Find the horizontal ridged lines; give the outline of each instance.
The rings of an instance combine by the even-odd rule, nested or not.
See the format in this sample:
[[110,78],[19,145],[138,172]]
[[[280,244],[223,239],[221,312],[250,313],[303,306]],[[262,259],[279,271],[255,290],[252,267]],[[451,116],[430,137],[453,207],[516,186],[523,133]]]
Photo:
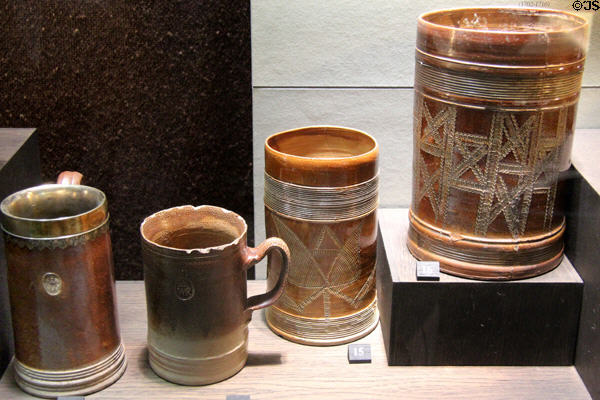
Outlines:
[[356,335],[366,330],[375,323],[379,317],[375,300],[370,305],[359,311],[353,314],[341,317],[329,318],[311,318],[292,315],[282,311],[275,307],[270,308],[267,313],[267,318],[270,324],[287,333],[308,340],[326,341],[329,340],[337,340]]
[[278,213],[294,218],[310,220],[339,220],[356,218],[369,213],[378,207],[378,177],[376,176],[368,181],[356,185],[341,187],[318,187],[298,185],[280,181],[265,173],[265,188],[264,201],[266,206]]
[[488,73],[480,73],[451,70],[435,67],[417,60],[416,75],[416,86],[420,86],[428,90],[436,91],[448,95],[485,100],[530,102],[553,101],[564,98],[569,98],[578,94],[581,84],[582,72],[542,77],[525,77],[521,75],[504,75]]
[[109,375],[124,361],[124,348],[121,343],[114,352],[105,358],[96,363],[78,369],[68,370],[42,370],[31,368],[22,363],[16,358],[14,366],[16,374],[29,385],[46,389],[56,386],[58,388],[64,389],[71,385],[78,387],[87,384],[91,385]]
[[409,230],[409,237],[422,248],[427,250],[437,255],[458,261],[475,264],[503,266],[510,267],[517,265],[523,265],[541,263],[555,256],[562,250],[562,241],[555,241],[545,246],[540,246],[530,249],[521,249],[512,253],[503,252],[501,253],[495,253],[489,249],[480,251],[467,249],[463,246],[459,247],[442,241],[433,239],[422,234],[411,224]]

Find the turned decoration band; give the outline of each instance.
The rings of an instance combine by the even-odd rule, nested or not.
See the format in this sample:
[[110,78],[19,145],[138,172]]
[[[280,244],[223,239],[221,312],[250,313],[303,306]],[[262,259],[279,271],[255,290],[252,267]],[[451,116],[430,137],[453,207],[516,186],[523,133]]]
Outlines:
[[578,96],[580,90],[582,75],[581,69],[568,74],[544,76],[535,75],[527,76],[520,74],[503,74],[477,73],[467,70],[456,70],[441,68],[428,64],[418,52],[416,67],[415,87],[425,87],[428,91],[445,96],[455,96],[463,98],[489,101],[515,101],[530,102],[555,101],[559,98],[564,99]]
[[7,231],[2,227],[5,234],[6,241],[14,243],[21,248],[27,248],[31,250],[56,249],[64,249],[68,247],[77,246],[94,239],[109,231],[109,218],[107,213],[106,219],[98,226],[88,231],[76,234],[53,238],[31,238],[15,235]]
[[69,370],[41,370],[29,367],[15,358],[14,362],[15,378],[19,386],[27,392],[37,396],[46,397],[64,396],[89,394],[107,386],[119,379],[126,369],[125,352],[122,343],[108,356],[90,365],[81,368]]
[[320,187],[299,185],[281,181],[265,173],[265,192],[264,199],[265,205],[275,212],[290,218],[319,221],[342,220],[353,219],[369,213],[378,207],[378,175],[369,180],[355,185],[340,187]]
[[316,318],[305,317],[288,313],[274,306],[266,311],[266,316],[268,324],[279,334],[283,334],[288,337],[292,337],[294,341],[301,343],[315,345],[331,345],[332,343],[339,344],[353,341],[371,331],[377,325],[379,317],[375,298],[371,303],[359,312],[338,317]]
[[247,359],[247,348],[248,344],[247,337],[247,327],[245,330],[245,340],[241,342],[231,350],[219,355],[202,357],[180,357],[165,352],[150,343],[148,346],[148,360],[152,369],[160,376],[170,381],[185,385],[200,385],[214,383],[225,379],[236,373],[243,368]]
[[[565,229],[565,223],[546,234],[521,240],[501,239],[488,239],[475,236],[464,236],[440,229],[421,220],[409,210],[409,217],[410,223],[408,235],[408,248],[420,259],[438,259],[441,263],[441,270],[465,277],[475,277],[481,279],[515,279],[551,270],[562,257],[563,247],[562,236]],[[521,264],[523,259],[535,266],[519,268],[514,266]]]

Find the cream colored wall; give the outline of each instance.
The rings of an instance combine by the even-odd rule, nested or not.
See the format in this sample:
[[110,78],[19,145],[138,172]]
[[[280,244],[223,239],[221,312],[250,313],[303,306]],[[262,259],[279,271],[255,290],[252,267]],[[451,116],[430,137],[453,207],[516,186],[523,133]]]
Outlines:
[[[534,6],[572,10],[570,0],[501,1],[433,0],[426,2],[393,0],[254,0],[251,5],[253,112],[255,238],[257,242],[264,239],[263,182],[264,155],[263,150],[264,139],[272,133],[302,126],[318,124],[342,125],[361,129],[375,136],[381,147],[381,177],[380,202],[383,207],[407,207],[410,203],[412,154],[412,88],[414,77],[414,52],[417,16],[423,12],[441,8],[468,6]],[[590,44],[577,120],[577,128],[600,128],[600,119],[596,116],[600,99],[600,11],[590,13],[578,12],[590,20],[592,26]],[[263,262],[257,269],[257,279],[266,276]]]

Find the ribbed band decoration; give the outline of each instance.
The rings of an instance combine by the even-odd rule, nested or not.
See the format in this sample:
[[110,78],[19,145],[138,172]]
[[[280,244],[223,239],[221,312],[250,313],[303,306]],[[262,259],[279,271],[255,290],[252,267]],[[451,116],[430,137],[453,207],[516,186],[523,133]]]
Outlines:
[[378,207],[378,176],[359,184],[341,187],[324,187],[306,186],[288,183],[276,179],[265,173],[265,189],[264,202],[266,206],[275,212],[292,218],[317,221],[346,220],[356,218],[369,213]]
[[58,248],[63,249],[74,246],[79,246],[87,242],[95,239],[109,231],[109,218],[107,217],[103,223],[96,227],[88,231],[67,236],[50,238],[31,238],[18,236],[2,228],[6,242],[14,243],[21,248],[27,248],[30,250],[41,250],[48,249],[53,250]]
[[489,73],[478,73],[467,70],[461,71],[438,67],[430,65],[417,59],[415,85],[424,85],[429,90],[433,90],[442,93],[463,98],[475,98],[480,101],[483,99],[487,101],[550,101],[577,96],[580,90],[582,77],[582,71],[565,74],[545,76],[527,76],[510,74],[506,75]]
[[378,322],[379,316],[376,305],[375,298],[369,305],[359,312],[345,316],[337,317],[317,318],[301,317],[287,313],[279,309],[273,310],[277,306],[272,306],[266,310],[266,317],[272,329],[284,331],[286,335],[291,335],[296,337],[296,341],[312,344],[332,344],[329,342],[338,340],[337,344],[341,343],[339,338],[344,338],[344,342],[350,342],[361,336],[364,336],[365,332],[370,332]]
[[124,372],[126,368],[125,348],[121,344],[109,356],[95,363],[79,369],[56,371],[33,369],[21,363],[17,358],[14,362],[15,376],[17,384],[26,392],[37,396],[50,397],[77,395],[82,395],[95,392],[115,382]]
[[[536,239],[536,246],[529,246],[524,242],[492,252],[488,251],[490,246],[497,245],[499,241],[492,239],[487,243],[483,240],[477,240],[457,235],[452,236],[448,233],[422,222],[410,212],[410,225],[408,235],[410,241],[416,245],[442,257],[461,262],[467,263],[510,267],[516,265],[525,257],[530,263],[541,263],[556,256],[562,252],[563,246],[562,241],[555,239],[564,233],[565,226],[563,225]],[[457,248],[456,243],[460,240],[465,246]]]
[[231,376],[243,368],[247,359],[247,349],[248,345],[246,328],[246,339],[230,350],[222,354],[209,357],[195,357],[192,355],[185,357],[172,355],[159,349],[151,344],[148,344],[148,360],[152,369],[156,374],[169,381],[186,385],[205,385],[223,380]]

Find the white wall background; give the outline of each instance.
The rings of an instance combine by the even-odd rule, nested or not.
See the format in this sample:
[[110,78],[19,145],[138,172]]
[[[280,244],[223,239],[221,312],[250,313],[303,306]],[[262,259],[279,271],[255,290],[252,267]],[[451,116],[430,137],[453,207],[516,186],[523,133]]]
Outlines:
[[[406,207],[410,204],[412,164],[412,121],[414,66],[414,52],[417,16],[424,12],[447,7],[504,5],[509,6],[539,6],[573,11],[571,0],[491,1],[463,0],[432,0],[425,2],[396,0],[252,0],[251,5],[251,30],[252,48],[254,179],[255,241],[259,242],[265,239],[263,198],[264,140],[273,133],[302,126],[320,124],[348,126],[366,131],[375,137],[380,145],[380,204],[384,207]],[[600,21],[600,11],[590,13],[578,12],[590,20],[592,31],[577,120],[577,128],[600,128],[600,117],[596,116],[600,102]],[[264,261],[257,268],[257,279],[266,277]]]

